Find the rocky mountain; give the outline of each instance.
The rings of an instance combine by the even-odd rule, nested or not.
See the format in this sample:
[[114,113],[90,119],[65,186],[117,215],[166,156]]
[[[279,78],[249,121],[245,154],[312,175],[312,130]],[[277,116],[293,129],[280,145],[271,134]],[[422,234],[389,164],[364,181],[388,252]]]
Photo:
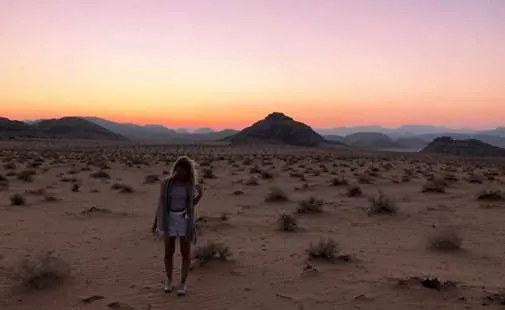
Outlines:
[[253,143],[266,143],[313,147],[329,142],[307,125],[301,122],[296,121],[290,117],[278,112],[270,113],[266,118],[255,123],[232,136],[226,139],[227,140],[234,144]]
[[344,143],[350,146],[361,148],[372,149],[382,149],[397,148],[398,146],[390,137],[385,134],[376,132],[361,132],[348,135],[343,138]]
[[408,125],[403,125],[397,128],[386,128],[378,125],[347,127],[341,127],[326,129],[316,129],[317,132],[326,135],[334,135],[347,136],[355,133],[366,132],[373,132],[385,134],[391,138],[415,136],[420,134],[447,133],[472,133],[476,131],[466,128],[458,129],[428,125]]
[[421,152],[426,153],[434,153],[451,155],[468,156],[476,156],[483,157],[488,156],[492,157],[497,156],[505,156],[505,149],[494,146],[481,141],[476,139],[460,140],[455,140],[449,137],[441,137],[433,140],[429,145],[424,148]]
[[121,141],[128,140],[123,136],[119,135],[102,127],[82,118],[76,117],[65,117],[58,119],[51,119],[39,121],[29,124],[23,122],[10,120],[5,118],[0,118],[0,138],[17,138],[21,137],[26,138],[43,138],[66,139],[108,140]]
[[238,132],[238,131],[230,129],[219,131],[214,131],[209,128],[202,128],[196,132],[192,133],[185,129],[172,129],[159,125],[139,125],[128,123],[121,123],[95,117],[87,117],[87,119],[111,131],[124,136],[134,141],[153,143],[192,143],[217,140],[230,136]]

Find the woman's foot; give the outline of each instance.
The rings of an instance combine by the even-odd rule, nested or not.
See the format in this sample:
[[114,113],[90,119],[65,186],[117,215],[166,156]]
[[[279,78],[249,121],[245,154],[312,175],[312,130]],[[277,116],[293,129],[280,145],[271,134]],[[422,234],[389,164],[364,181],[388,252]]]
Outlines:
[[180,296],[182,296],[186,295],[187,291],[187,284],[183,283],[181,283],[178,288],[177,294]]
[[164,287],[164,291],[165,293],[169,293],[173,291],[173,287],[174,288],[171,280],[167,279],[165,282]]

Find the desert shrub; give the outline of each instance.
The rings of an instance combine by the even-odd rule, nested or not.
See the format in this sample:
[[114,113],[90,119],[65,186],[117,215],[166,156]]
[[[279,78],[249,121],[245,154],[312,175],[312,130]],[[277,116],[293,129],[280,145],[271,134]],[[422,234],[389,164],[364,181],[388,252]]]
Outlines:
[[33,175],[35,175],[35,171],[31,170],[26,170],[21,172],[17,175],[17,179],[24,182],[33,182]]
[[80,190],[80,185],[78,184],[73,184],[71,189],[73,193],[74,192],[79,192]]
[[358,182],[361,184],[372,184],[371,176],[366,174],[362,174],[358,176]]
[[55,196],[51,194],[46,193],[44,196],[44,201],[49,202],[56,202],[60,200],[60,199]]
[[270,190],[270,191],[265,198],[265,202],[285,202],[289,200],[288,196],[285,191],[278,187],[272,187]]
[[321,213],[323,212],[322,208],[324,204],[323,200],[315,198],[316,197],[310,197],[309,199],[300,201],[297,210],[298,213],[310,214],[311,213]]
[[15,206],[19,206],[26,205],[26,201],[25,197],[20,194],[13,194],[10,198],[11,205]]
[[0,174],[0,184],[4,184],[9,182],[9,180],[4,175]]
[[223,244],[211,241],[206,244],[202,246],[197,247],[194,252],[194,257],[198,262],[201,265],[205,264],[209,262],[217,259],[227,261],[231,255],[231,252],[228,246]]
[[338,244],[332,239],[329,238],[325,239],[321,239],[316,243],[311,243],[307,251],[310,259],[314,259],[323,260],[331,262],[335,261],[336,258],[339,251]]
[[147,175],[145,178],[145,179],[144,183],[147,184],[151,184],[159,182],[160,180],[158,176],[159,175],[152,174],[151,175]]
[[300,179],[304,178],[304,177],[303,173],[295,172],[293,172],[289,174],[290,177],[295,178],[300,178]]
[[64,178],[60,179],[60,182],[67,183],[74,183],[78,181],[77,178],[71,177],[62,177]]
[[456,251],[461,250],[462,240],[460,236],[456,233],[452,231],[447,230],[436,233],[435,235],[429,237],[429,244],[431,249],[441,251]]
[[437,178],[433,178],[435,179],[429,180],[424,184],[422,188],[422,192],[439,193],[445,193],[446,188],[448,187],[448,182],[443,179]]
[[491,201],[501,201],[505,200],[505,193],[501,192],[503,191],[495,190],[484,190],[480,192],[477,197],[478,200]]
[[359,197],[363,195],[363,193],[360,187],[355,185],[351,186],[350,185],[347,189],[347,196],[350,197]]
[[239,189],[237,190],[236,190],[232,193],[236,196],[239,196],[244,194],[244,191]]
[[110,174],[102,170],[100,170],[95,172],[90,175],[92,178],[101,179],[109,179],[111,178]]
[[215,179],[216,177],[212,168],[205,168],[203,171],[202,177],[205,179]]
[[284,231],[291,232],[295,231],[298,227],[297,220],[293,215],[283,213],[279,216],[278,223],[279,230]]
[[331,180],[331,184],[334,186],[344,186],[348,185],[348,181],[345,178],[341,177],[337,177],[339,178],[334,178]]
[[472,174],[468,176],[467,180],[469,183],[476,184],[482,184],[484,180],[484,177],[480,175]]
[[272,173],[267,171],[261,171],[260,176],[261,174],[262,179],[273,179],[274,177]]
[[125,184],[117,183],[116,183],[111,186],[111,187],[113,190],[117,190],[121,193],[133,193],[133,188],[130,186]]
[[259,174],[263,171],[258,167],[260,166],[256,165],[252,167],[249,170],[250,173],[253,174]]
[[390,198],[386,196],[383,192],[379,192],[379,196],[369,198],[370,206],[367,212],[371,215],[393,215],[397,213],[398,209],[395,202]]
[[70,276],[70,265],[62,259],[54,254],[54,252],[46,252],[48,253],[41,254],[35,257],[25,258],[16,266],[13,276],[14,279],[19,281],[23,288],[40,290],[53,287],[61,283]]
[[258,179],[256,177],[252,176],[245,182],[246,185],[251,186],[255,186],[259,185]]
[[11,162],[12,163],[7,163],[3,165],[3,168],[6,170],[13,170],[17,168],[17,165],[16,164]]

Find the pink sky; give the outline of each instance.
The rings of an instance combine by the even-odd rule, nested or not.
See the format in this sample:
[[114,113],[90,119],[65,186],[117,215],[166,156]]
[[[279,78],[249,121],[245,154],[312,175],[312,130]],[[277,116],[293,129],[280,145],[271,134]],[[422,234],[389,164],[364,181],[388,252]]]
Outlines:
[[505,0],[237,0],[45,0],[2,0],[0,4],[0,115],[18,119],[25,119],[71,115],[95,115],[116,120],[143,123],[160,123],[175,127],[243,127],[272,111],[281,111],[317,127],[332,127],[371,124],[395,126],[405,123],[427,123],[457,127],[505,127]]

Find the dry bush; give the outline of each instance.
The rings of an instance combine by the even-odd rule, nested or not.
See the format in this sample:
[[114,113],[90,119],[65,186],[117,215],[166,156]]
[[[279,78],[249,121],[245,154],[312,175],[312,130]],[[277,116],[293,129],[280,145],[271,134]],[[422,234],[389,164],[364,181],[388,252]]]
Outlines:
[[324,204],[324,200],[318,199],[314,197],[310,197],[309,199],[300,201],[297,210],[298,213],[309,214],[320,213],[324,212],[322,208]]
[[298,227],[297,220],[293,215],[283,213],[279,216],[278,223],[279,230],[284,231],[291,232],[296,231]]
[[11,162],[12,163],[7,163],[3,165],[3,168],[6,170],[13,170],[17,168],[17,165],[16,164]]
[[49,202],[56,202],[60,200],[60,199],[55,196],[51,194],[46,193],[44,196],[44,201]]
[[484,181],[484,177],[480,175],[472,174],[468,176],[467,181],[468,183],[475,184],[482,184]]
[[250,173],[253,174],[259,174],[263,171],[258,167],[260,166],[256,165],[252,167],[249,170]]
[[10,198],[11,205],[14,206],[21,206],[26,205],[26,201],[25,197],[20,194],[13,194]]
[[270,190],[270,191],[265,198],[265,202],[284,202],[289,201],[289,199],[287,194],[285,191],[278,187],[272,187]]
[[205,179],[215,179],[216,177],[216,175],[215,175],[213,170],[210,166],[209,168],[205,168],[203,171],[202,177]]
[[0,174],[0,184],[7,184],[9,181],[4,175]]
[[346,186],[348,185],[348,181],[344,178],[342,177],[338,177],[340,178],[334,178],[331,180],[331,184],[334,186]]
[[53,287],[61,283],[70,276],[70,265],[52,252],[48,252],[31,258],[24,258],[16,267],[12,278],[18,281],[25,288],[39,290]]
[[321,239],[316,243],[311,243],[307,251],[310,259],[314,259],[323,260],[331,262],[334,262],[337,257],[339,250],[338,244],[332,239],[329,238],[325,239]]
[[132,187],[128,185],[119,183],[116,183],[111,186],[111,187],[113,190],[117,190],[121,193],[133,193],[134,191]]
[[74,192],[79,192],[80,190],[80,185],[78,184],[73,184],[71,189],[73,193]]
[[147,184],[151,184],[159,182],[160,180],[158,176],[159,175],[152,174],[151,175],[147,175],[145,178],[145,179],[144,183]]
[[398,213],[398,209],[395,202],[390,198],[386,196],[383,192],[379,191],[378,196],[369,198],[370,206],[367,212],[371,215],[393,215]]
[[261,171],[260,176],[261,174],[262,179],[266,179],[265,180],[269,179],[273,179],[274,177],[273,173],[266,171]]
[[462,243],[462,239],[457,233],[453,231],[446,230],[437,233],[434,235],[429,237],[429,244],[431,249],[439,251],[443,251],[448,252],[461,250]]
[[17,179],[21,181],[29,183],[29,182],[33,182],[33,175],[37,174],[32,170],[26,170],[21,172],[17,175]]
[[223,244],[211,241],[206,244],[202,246],[197,247],[194,252],[194,258],[198,261],[199,265],[203,265],[209,262],[217,259],[225,261],[228,260],[231,255],[231,251],[230,251],[229,247]]
[[363,193],[360,187],[355,185],[354,185],[347,187],[347,196],[350,197],[359,197],[363,195]]
[[232,193],[236,196],[239,196],[244,194],[244,191],[239,189],[237,190],[236,190]]
[[505,193],[499,190],[484,190],[480,192],[477,197],[478,200],[489,201],[504,201],[505,199]]
[[99,179],[109,179],[111,178],[110,174],[102,170],[100,170],[95,172],[90,175],[92,178]]
[[422,192],[429,193],[445,193],[447,186],[448,188],[448,182],[443,179],[437,178],[433,178],[435,179],[429,180],[424,184],[422,188]]
[[258,179],[256,177],[252,176],[245,182],[246,185],[251,186],[255,186],[259,185]]

